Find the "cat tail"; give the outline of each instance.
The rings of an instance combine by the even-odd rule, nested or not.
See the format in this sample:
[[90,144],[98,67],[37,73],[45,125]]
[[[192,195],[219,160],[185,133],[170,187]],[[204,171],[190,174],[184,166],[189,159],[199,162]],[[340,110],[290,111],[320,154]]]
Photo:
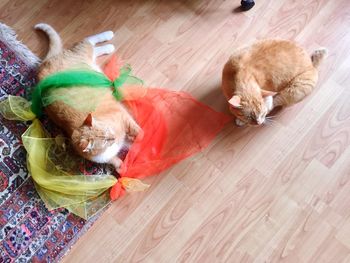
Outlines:
[[53,27],[52,29],[52,27],[49,25],[44,23],[40,23],[36,25],[35,24],[35,29],[43,31],[48,36],[49,40],[49,49],[47,54],[46,55],[45,60],[53,57],[60,54],[61,53],[63,49],[62,46],[62,42],[60,37]]
[[327,55],[328,54],[328,50],[325,48],[321,48],[314,51],[311,56],[312,63],[315,68],[316,68],[320,65],[323,60]]

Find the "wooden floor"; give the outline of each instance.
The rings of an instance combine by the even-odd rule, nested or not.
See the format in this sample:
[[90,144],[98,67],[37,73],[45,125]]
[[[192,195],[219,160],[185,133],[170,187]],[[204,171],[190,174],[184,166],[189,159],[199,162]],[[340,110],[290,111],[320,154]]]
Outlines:
[[132,65],[137,75],[150,85],[187,90],[202,101],[222,111],[226,106],[219,89],[222,67],[231,52],[241,45],[260,38],[271,37],[295,39],[310,51],[319,46],[329,47],[330,56],[322,66],[318,88],[307,100],[278,114],[275,125],[258,128],[239,128],[229,125],[206,151],[149,180],[152,186],[148,192],[129,195],[114,203],[72,249],[62,262],[284,262],[350,262],[350,0],[256,0],[256,6],[247,13],[239,13],[236,8],[240,1],[206,0],[183,1],[81,0],[0,0],[0,20],[13,27],[25,44],[40,55],[44,54],[47,44],[45,38],[32,30],[33,24],[46,21],[57,29],[68,46],[86,36],[106,30],[117,32],[113,43],[117,46],[119,55]]

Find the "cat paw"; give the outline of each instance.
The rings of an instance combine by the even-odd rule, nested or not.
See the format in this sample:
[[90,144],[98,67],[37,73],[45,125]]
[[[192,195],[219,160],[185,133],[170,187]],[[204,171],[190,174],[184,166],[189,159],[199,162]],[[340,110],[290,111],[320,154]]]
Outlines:
[[109,54],[113,53],[115,50],[115,49],[114,45],[110,44],[105,45],[96,47],[94,47],[94,56],[96,57]]
[[114,32],[112,31],[106,31],[104,32],[99,34],[100,36],[100,42],[108,41],[112,39],[114,36]]
[[114,32],[112,31],[108,31],[101,33],[91,36],[87,37],[86,39],[94,46],[99,43],[100,43],[111,40],[114,36]]
[[138,133],[128,134],[127,133],[127,138],[128,140],[133,142],[140,141],[143,139],[144,135],[144,131],[142,130],[141,129]]
[[133,140],[136,141],[141,141],[143,139],[144,135],[144,132],[141,128],[136,136],[134,136]]
[[273,98],[272,96],[268,96],[264,98],[265,104],[267,108],[267,109],[269,113],[273,108]]
[[246,126],[246,123],[237,118],[235,119],[235,123],[238,127],[242,127]]

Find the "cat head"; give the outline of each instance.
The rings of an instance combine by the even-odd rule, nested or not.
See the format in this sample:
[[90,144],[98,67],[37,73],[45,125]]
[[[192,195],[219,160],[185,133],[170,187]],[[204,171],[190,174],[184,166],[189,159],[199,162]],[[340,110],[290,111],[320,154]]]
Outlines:
[[231,97],[230,101],[229,99],[230,110],[232,114],[243,122],[252,125],[260,125],[264,123],[266,116],[272,108],[272,98],[276,93],[274,92],[261,90],[261,93],[257,93],[237,94]]
[[101,121],[96,120],[91,114],[89,114],[80,128],[74,130],[71,137],[74,148],[79,152],[84,155],[89,155],[93,156],[98,154],[104,151],[107,147],[111,146],[115,143],[122,142],[125,137],[125,133],[121,126],[119,131],[112,131],[109,125]]

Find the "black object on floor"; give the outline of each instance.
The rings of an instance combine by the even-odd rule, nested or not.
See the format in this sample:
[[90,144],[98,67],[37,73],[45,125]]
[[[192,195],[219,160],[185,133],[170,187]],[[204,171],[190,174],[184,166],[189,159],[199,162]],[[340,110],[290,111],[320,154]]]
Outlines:
[[247,11],[251,9],[255,4],[254,0],[242,0],[241,3],[241,8],[243,11]]

